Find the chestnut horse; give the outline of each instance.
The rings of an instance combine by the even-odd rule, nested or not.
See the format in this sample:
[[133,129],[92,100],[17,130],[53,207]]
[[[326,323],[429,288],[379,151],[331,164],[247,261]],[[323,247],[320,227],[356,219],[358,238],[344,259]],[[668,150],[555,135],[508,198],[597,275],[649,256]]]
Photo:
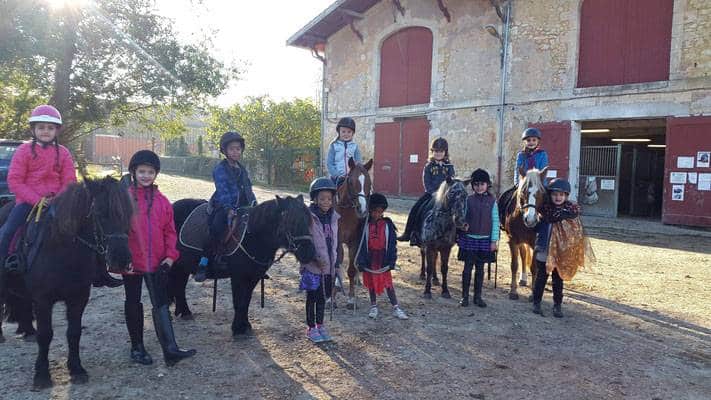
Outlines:
[[348,162],[349,166],[349,171],[344,182],[339,187],[337,191],[336,210],[340,216],[338,228],[338,264],[342,265],[344,257],[343,244],[348,248],[349,259],[347,272],[349,280],[349,288],[347,304],[347,308],[355,308],[355,286],[357,275],[357,271],[354,264],[361,238],[358,231],[360,220],[366,217],[368,213],[368,199],[372,190],[372,184],[369,172],[373,164],[373,159],[364,164],[356,163],[351,157]]
[[527,266],[530,271],[535,281],[535,264],[533,260],[533,251],[535,244],[536,233],[533,229],[537,222],[537,211],[543,203],[546,192],[543,182],[547,171],[547,167],[542,170],[532,169],[527,172],[520,182],[511,202],[501,196],[498,200],[498,207],[503,210],[501,224],[509,239],[508,243],[511,255],[511,286],[509,298],[513,300],[518,299],[518,283],[516,279],[518,277],[519,257],[521,261],[522,270],[525,271]]

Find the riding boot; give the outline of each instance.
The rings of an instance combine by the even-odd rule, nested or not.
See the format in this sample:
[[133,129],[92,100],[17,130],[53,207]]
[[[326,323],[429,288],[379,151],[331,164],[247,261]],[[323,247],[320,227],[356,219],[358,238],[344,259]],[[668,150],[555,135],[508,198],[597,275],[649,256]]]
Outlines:
[[487,306],[485,302],[483,301],[482,296],[483,287],[484,271],[483,264],[476,266],[474,281],[475,281],[474,286],[474,303],[479,307],[483,308]]
[[471,281],[471,268],[469,268],[465,265],[462,275],[462,299],[459,304],[463,307],[469,307],[469,292]]
[[152,358],[145,349],[143,342],[143,323],[144,319],[143,314],[143,307],[142,303],[133,303],[125,302],[124,305],[126,323],[131,342],[130,356],[132,361],[144,365],[149,365],[153,362]]
[[183,359],[191,357],[196,354],[196,350],[183,350],[179,348],[176,342],[172,324],[168,307],[168,305],[164,305],[152,309],[152,313],[156,334],[163,351],[165,361],[168,366],[172,366]]

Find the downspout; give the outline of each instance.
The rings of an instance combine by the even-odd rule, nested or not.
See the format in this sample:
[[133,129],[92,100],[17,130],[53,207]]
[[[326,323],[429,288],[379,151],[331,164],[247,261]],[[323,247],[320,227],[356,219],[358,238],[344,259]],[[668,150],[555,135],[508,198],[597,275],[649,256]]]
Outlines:
[[496,190],[497,194],[501,194],[502,171],[503,163],[504,131],[504,117],[506,101],[506,85],[508,74],[507,51],[509,39],[510,15],[513,1],[509,1],[506,6],[506,10],[503,33],[501,61],[501,73],[500,96],[500,102],[498,120],[497,161],[497,186]]
[[324,176],[324,142],[327,117],[328,103],[326,84],[326,61],[325,56],[320,55],[314,46],[312,49],[312,56],[322,62],[322,77],[321,106],[321,121],[319,147],[319,165],[318,176]]

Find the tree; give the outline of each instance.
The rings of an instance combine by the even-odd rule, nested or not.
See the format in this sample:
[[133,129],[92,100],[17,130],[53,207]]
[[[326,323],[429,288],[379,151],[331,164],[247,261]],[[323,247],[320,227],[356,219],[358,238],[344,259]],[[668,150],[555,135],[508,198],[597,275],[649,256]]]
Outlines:
[[244,136],[246,141],[246,148],[245,157],[249,158],[259,154],[268,178],[268,183],[272,184],[272,178],[275,170],[291,167],[294,158],[299,150],[307,149],[312,152],[317,152],[319,147],[320,129],[320,111],[313,101],[306,99],[297,99],[290,101],[275,102],[267,96],[249,98],[247,103],[243,105],[237,104],[226,109],[211,107],[207,131],[208,140],[218,143],[221,135],[226,131],[235,130]]
[[121,124],[130,119],[137,119],[148,125],[157,123],[164,137],[173,137],[185,131],[182,119],[175,116],[190,114],[195,106],[203,106],[207,100],[220,94],[240,72],[234,67],[225,65],[210,54],[209,40],[190,44],[180,43],[176,38],[172,21],[156,14],[152,0],[94,0],[82,8],[50,9],[45,1],[5,0],[0,5],[0,134],[6,137],[19,137],[27,128],[26,120],[32,108],[41,102],[50,102],[61,111],[66,122],[61,140],[65,143],[70,143],[97,128]]

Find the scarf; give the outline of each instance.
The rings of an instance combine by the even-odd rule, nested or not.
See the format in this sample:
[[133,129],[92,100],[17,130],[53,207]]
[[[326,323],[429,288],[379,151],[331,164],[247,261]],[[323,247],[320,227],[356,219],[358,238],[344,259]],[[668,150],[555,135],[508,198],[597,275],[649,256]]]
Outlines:
[[577,217],[580,213],[580,209],[578,205],[573,203],[569,201],[567,201],[562,204],[563,205],[557,206],[551,203],[545,203],[542,208],[541,213],[543,220],[549,223],[554,223],[559,222],[566,219],[573,219]]

